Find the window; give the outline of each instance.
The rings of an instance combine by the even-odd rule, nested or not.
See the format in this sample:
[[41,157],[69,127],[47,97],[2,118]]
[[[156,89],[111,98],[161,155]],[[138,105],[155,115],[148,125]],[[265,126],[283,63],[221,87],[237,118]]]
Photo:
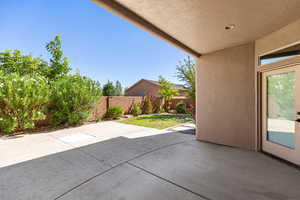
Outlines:
[[300,44],[296,44],[296,45],[291,46],[287,48],[282,49],[275,52],[270,53],[260,57],[259,60],[259,64],[262,65],[278,61],[290,58],[295,56],[300,55]]

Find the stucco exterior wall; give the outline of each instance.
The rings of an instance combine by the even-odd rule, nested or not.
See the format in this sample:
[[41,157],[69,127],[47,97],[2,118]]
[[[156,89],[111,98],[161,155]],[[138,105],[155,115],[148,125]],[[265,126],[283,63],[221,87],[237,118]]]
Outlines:
[[152,84],[146,81],[141,81],[133,87],[128,90],[126,92],[128,96],[158,96],[159,86]]
[[255,78],[256,90],[256,116],[257,122],[256,127],[257,135],[256,142],[259,150],[262,150],[261,140],[262,138],[262,122],[261,93],[261,83],[260,79],[263,71],[270,70],[287,66],[291,66],[300,63],[300,56],[297,56],[276,62],[270,63],[265,65],[259,66],[259,56],[261,56],[292,45],[300,42],[300,20],[297,20],[272,33],[260,38],[255,41],[255,62],[256,70],[255,74],[256,80]]
[[254,46],[253,42],[248,44],[226,49],[205,55],[197,59],[197,139],[205,141],[254,150],[255,148],[255,83]]

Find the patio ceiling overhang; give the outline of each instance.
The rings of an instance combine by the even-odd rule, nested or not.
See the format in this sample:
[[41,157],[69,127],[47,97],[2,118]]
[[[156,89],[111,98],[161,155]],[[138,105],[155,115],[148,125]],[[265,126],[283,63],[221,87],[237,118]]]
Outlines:
[[[239,45],[255,40],[280,28],[300,18],[300,0],[252,0],[250,1],[242,0],[164,0],[160,1],[156,0],[92,0],[95,2],[131,22],[190,53],[196,56]],[[234,28],[226,30],[226,26]]]

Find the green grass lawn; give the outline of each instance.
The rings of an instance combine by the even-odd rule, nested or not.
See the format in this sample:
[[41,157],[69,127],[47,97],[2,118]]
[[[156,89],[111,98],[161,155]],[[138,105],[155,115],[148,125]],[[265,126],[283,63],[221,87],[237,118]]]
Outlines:
[[130,118],[120,122],[122,123],[140,126],[148,127],[150,128],[163,129],[181,124],[182,123],[188,122],[193,120],[191,116],[189,115],[175,115],[167,114],[163,114],[161,115],[147,115]]

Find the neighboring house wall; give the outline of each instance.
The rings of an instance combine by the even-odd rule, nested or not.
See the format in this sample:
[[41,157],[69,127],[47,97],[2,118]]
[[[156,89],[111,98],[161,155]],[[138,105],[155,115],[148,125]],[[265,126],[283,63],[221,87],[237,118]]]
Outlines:
[[187,97],[188,96],[188,92],[183,90],[178,90],[179,92],[179,96],[186,96]]
[[201,56],[197,61],[197,138],[200,140],[249,149],[255,149],[255,96],[254,73],[254,43],[248,44],[226,49],[205,55]]
[[131,88],[128,89],[126,93],[129,96],[148,96],[146,95],[154,96],[158,96],[158,92],[160,87],[157,85],[150,83],[146,81],[143,80],[141,81]]
[[[129,96],[153,96],[157,97],[159,96],[159,92],[160,86],[156,84],[154,84],[145,80],[141,80],[135,85],[127,90],[126,93]],[[188,92],[185,90],[178,90],[179,92],[179,96],[188,96]]]

